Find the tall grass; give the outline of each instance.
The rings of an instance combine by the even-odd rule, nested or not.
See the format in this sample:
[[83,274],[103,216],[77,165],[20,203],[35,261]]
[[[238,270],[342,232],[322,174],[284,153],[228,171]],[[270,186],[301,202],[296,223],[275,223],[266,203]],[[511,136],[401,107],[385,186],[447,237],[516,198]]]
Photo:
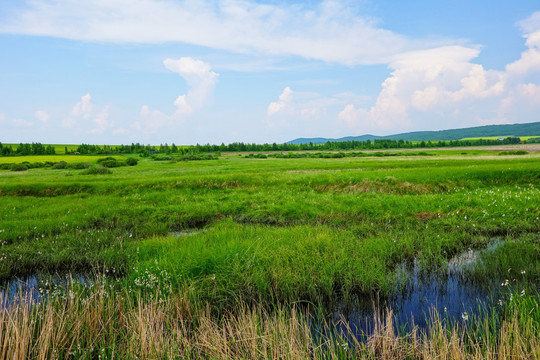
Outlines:
[[211,314],[210,304],[190,304],[185,294],[175,293],[164,299],[142,297],[140,293],[110,290],[106,282],[98,282],[86,293],[67,290],[65,295],[53,297],[40,304],[25,302],[23,297],[11,304],[2,303],[0,311],[0,359],[268,359],[344,358],[371,359],[538,359],[540,352],[539,322],[538,311],[531,317],[529,307],[538,306],[537,297],[525,299],[510,306],[497,325],[493,313],[452,325],[433,311],[428,329],[414,328],[411,332],[399,334],[392,319],[392,311],[374,312],[374,329],[372,333],[359,335],[345,324],[338,329],[333,325],[314,326],[317,320],[300,309],[277,307],[271,311],[258,307],[248,307],[238,304],[234,311],[216,319]]

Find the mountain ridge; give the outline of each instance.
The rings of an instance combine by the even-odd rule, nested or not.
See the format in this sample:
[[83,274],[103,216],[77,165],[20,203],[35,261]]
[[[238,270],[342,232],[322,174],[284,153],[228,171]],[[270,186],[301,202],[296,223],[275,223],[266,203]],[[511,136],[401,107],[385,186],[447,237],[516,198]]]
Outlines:
[[287,142],[287,144],[305,144],[309,143],[318,144],[329,142],[350,141],[362,141],[382,139],[394,140],[417,141],[459,140],[466,138],[484,137],[505,136],[540,136],[540,122],[535,122],[531,123],[512,124],[496,125],[486,125],[473,127],[453,129],[429,131],[418,131],[402,133],[384,136],[380,136],[368,134],[357,136],[348,136],[340,138],[326,138],[322,137],[308,138],[298,138]]

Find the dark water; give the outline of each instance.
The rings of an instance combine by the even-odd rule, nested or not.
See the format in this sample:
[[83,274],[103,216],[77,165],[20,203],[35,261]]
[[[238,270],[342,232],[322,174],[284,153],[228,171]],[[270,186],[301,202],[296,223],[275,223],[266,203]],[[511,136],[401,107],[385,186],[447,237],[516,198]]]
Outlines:
[[[500,285],[497,279],[487,280],[483,279],[481,284],[467,277],[466,268],[478,262],[482,252],[495,251],[503,242],[495,239],[484,250],[469,250],[450,260],[447,267],[434,271],[424,271],[416,260],[412,265],[402,264],[396,271],[397,282],[403,284],[402,291],[377,299],[369,298],[361,299],[346,306],[336,306],[330,321],[343,331],[348,327],[357,335],[372,333],[374,326],[374,310],[382,311],[392,309],[395,328],[402,331],[410,330],[414,325],[425,329],[429,322],[430,315],[435,310],[441,317],[453,322],[464,322],[495,301],[500,292]],[[2,306],[8,306],[16,301],[40,302],[52,294],[64,291],[73,283],[88,286],[94,282],[96,277],[82,274],[68,275],[35,275],[10,281],[0,291],[0,299]],[[196,232],[187,231],[170,234],[176,236],[189,236]]]
[[333,321],[342,331],[348,327],[357,335],[368,334],[372,332],[375,324],[374,317],[374,310],[378,309],[383,312],[387,309],[392,309],[394,329],[405,331],[410,330],[415,326],[426,329],[435,310],[444,321],[465,323],[495,302],[500,291],[500,285],[497,279],[484,279],[479,283],[467,277],[466,269],[479,261],[480,253],[496,250],[503,242],[495,239],[485,250],[469,250],[450,260],[446,268],[432,271],[422,270],[419,263],[415,262],[412,266],[402,265],[397,270],[398,281],[404,284],[403,290],[385,297],[384,300],[372,299],[360,299],[356,304],[345,307],[338,307],[334,312]]
[[68,274],[60,275],[56,275],[33,275],[25,277],[13,279],[0,289],[0,301],[3,306],[8,306],[17,301],[34,302],[40,302],[47,298],[47,296],[57,294],[64,291],[74,284],[79,284],[85,286],[90,285],[94,280],[93,276],[81,274]]

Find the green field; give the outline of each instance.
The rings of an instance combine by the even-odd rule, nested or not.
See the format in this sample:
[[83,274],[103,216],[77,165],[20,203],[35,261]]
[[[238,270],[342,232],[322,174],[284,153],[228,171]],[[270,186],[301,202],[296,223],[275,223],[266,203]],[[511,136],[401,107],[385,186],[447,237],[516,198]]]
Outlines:
[[[471,137],[460,139],[463,140],[481,140],[479,139],[488,140],[496,140],[501,138],[514,137],[511,135],[500,135],[502,136],[498,136],[478,137]],[[539,136],[537,135],[535,136],[516,136],[518,137],[523,141],[525,141],[532,138],[538,138]]]
[[[419,351],[432,341],[454,347],[466,357],[513,342],[502,329],[511,330],[521,344],[512,350],[528,357],[538,356],[540,321],[538,286],[540,282],[540,153],[506,157],[482,150],[449,152],[430,152],[430,156],[403,153],[389,157],[367,157],[276,159],[252,159],[241,156],[223,156],[216,160],[175,162],[140,159],[138,165],[115,168],[107,175],[83,175],[84,170],[39,168],[18,172],[0,170],[0,279],[4,281],[40,273],[98,276],[90,289],[77,283],[69,291],[55,288],[56,294],[38,307],[36,315],[16,307],[3,312],[3,335],[23,326],[24,316],[39,318],[27,340],[29,349],[42,345],[37,334],[48,330],[60,358],[96,358],[102,348],[105,358],[130,358],[135,354],[153,358],[227,358],[278,357],[303,358],[311,356],[377,358],[376,343],[351,342],[339,336],[312,335],[310,322],[317,314],[325,318],[338,305],[354,304],[360,299],[393,296],[405,286],[396,275],[401,266],[413,263],[432,273],[445,268],[449,259],[469,249],[483,249],[495,239],[504,243],[467,270],[467,276],[487,286],[509,280],[510,299],[496,309],[494,305],[476,318],[475,331],[457,326],[441,332],[428,332],[422,345],[379,329],[396,351]],[[99,157],[67,156],[0,158],[4,162],[85,161],[95,163]],[[69,319],[48,329],[46,316],[60,316]],[[67,331],[78,334],[67,340],[60,336]],[[311,304],[308,311],[296,308],[297,304]],[[452,345],[452,336],[467,338]],[[413,355],[395,352],[403,358]],[[442,323],[434,321],[434,329]]]
[[[95,163],[97,159],[105,157],[104,155],[96,156],[98,155],[30,155],[28,156],[20,156],[0,157],[0,164],[18,163],[27,162],[31,163],[42,162],[40,163],[50,162],[54,163],[63,161],[67,163]],[[120,156],[112,156],[119,159],[123,158]]]

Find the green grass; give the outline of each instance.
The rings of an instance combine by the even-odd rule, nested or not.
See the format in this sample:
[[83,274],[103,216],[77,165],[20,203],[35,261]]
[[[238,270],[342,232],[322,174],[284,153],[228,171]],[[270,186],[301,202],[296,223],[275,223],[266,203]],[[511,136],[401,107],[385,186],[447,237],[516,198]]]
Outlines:
[[[326,308],[363,298],[392,293],[402,289],[397,269],[415,261],[428,270],[444,269],[448,260],[468,249],[483,249],[498,238],[504,244],[482,253],[480,261],[466,269],[466,276],[490,287],[496,281],[509,283],[501,306],[475,320],[479,330],[464,340],[463,350],[469,349],[467,341],[498,348],[494,341],[503,321],[517,319],[516,329],[525,329],[526,337],[538,330],[538,281],[540,277],[540,155],[533,153],[523,156],[500,156],[496,153],[474,150],[428,151],[432,156],[401,155],[382,157],[256,159],[225,155],[214,160],[170,162],[142,158],[136,166],[115,167],[110,174],[85,176],[85,170],[33,168],[23,172],[0,171],[0,281],[38,273],[95,273],[115,276],[104,284],[119,298],[104,307],[87,310],[99,317],[113,316],[118,327],[123,320],[140,316],[143,308],[166,305],[168,311],[177,311],[167,321],[186,315],[186,322],[198,330],[206,321],[224,321],[253,310],[271,314],[307,303]],[[81,156],[48,156],[30,161],[83,161]],[[124,340],[102,338],[108,352]],[[88,319],[80,307],[69,310],[72,318]],[[260,326],[279,326],[269,314]],[[89,156],[87,161],[95,164],[100,157]],[[196,338],[190,327],[184,335]],[[134,307],[116,311],[118,305]],[[134,332],[129,326],[121,331]]]
[[[502,136],[498,136],[480,137],[471,137],[460,139],[463,140],[481,140],[479,139],[488,140],[497,140],[500,138],[515,137],[512,135],[500,135]],[[523,141],[525,141],[531,138],[535,138],[539,136],[537,135],[533,136],[516,136],[518,137]]]
[[[54,162],[54,163],[62,161],[69,163],[84,162],[96,162],[97,159],[105,157],[107,155],[30,155],[26,156],[18,156],[0,157],[0,164],[11,163],[18,163],[27,162],[31,163],[40,162]],[[119,156],[113,156],[118,159],[122,159],[125,157]]]
[[[214,160],[173,163],[144,160],[134,167],[114,168],[112,174],[91,177],[78,170],[31,169],[23,173],[1,172],[0,193],[2,197],[0,241],[4,244],[0,250],[0,278],[6,279],[39,271],[80,271],[114,268],[131,279],[156,261],[172,275],[175,288],[195,285],[197,296],[231,302],[240,295],[269,302],[298,300],[327,301],[334,297],[348,297],[389,289],[393,283],[392,275],[397,264],[420,257],[427,266],[436,266],[468,247],[481,247],[497,236],[512,238],[539,232],[540,174],[537,156],[515,158],[471,156],[397,156],[385,158],[301,159],[248,159],[230,156]],[[167,237],[168,232],[201,227],[210,228],[207,232],[180,238]],[[215,274],[219,280],[215,284],[208,279]]]

